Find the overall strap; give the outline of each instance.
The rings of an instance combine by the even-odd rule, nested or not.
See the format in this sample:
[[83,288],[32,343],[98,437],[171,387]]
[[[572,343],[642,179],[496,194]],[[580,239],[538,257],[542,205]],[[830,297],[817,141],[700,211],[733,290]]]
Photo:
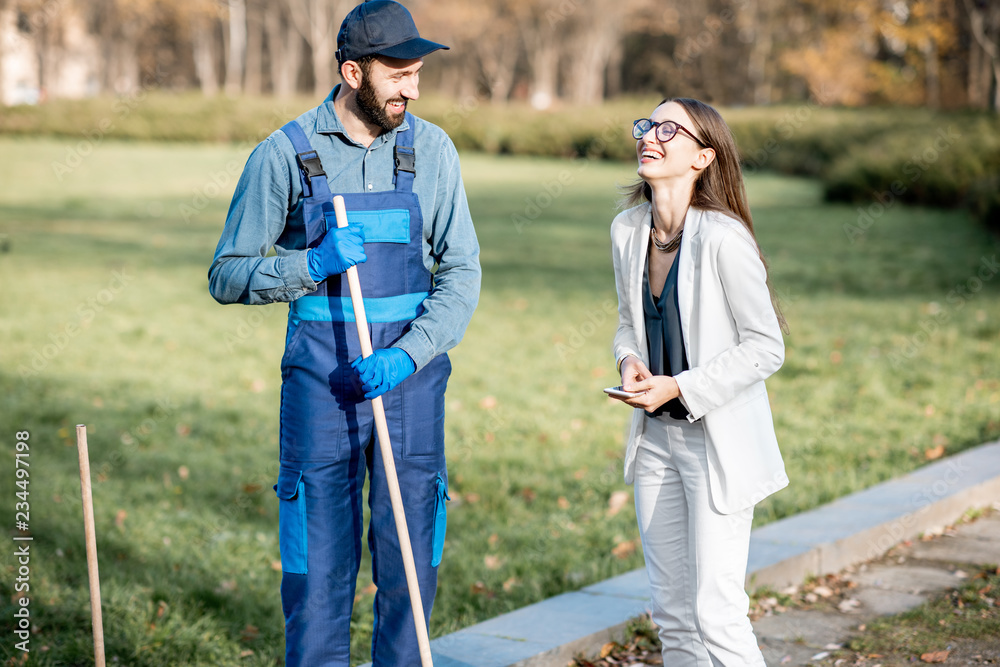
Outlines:
[[394,171],[395,191],[400,192],[411,192],[415,175],[415,151],[413,147],[415,118],[407,111],[405,117],[408,127],[405,131],[397,132],[394,150],[394,161],[395,167]]
[[305,133],[297,122],[293,120],[284,125],[281,129],[289,139],[296,153],[296,159],[299,167],[303,193],[304,197],[316,197],[323,201],[328,201],[332,198],[325,172],[318,154],[311,145]]

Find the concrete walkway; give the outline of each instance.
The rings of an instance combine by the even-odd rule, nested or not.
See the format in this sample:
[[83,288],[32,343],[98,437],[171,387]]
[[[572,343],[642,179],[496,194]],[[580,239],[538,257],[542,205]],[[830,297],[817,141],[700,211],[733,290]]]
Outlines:
[[[878,559],[897,544],[954,523],[968,508],[987,507],[1000,500],[1000,442],[983,445],[928,465],[912,473],[840,499],[822,507],[763,526],[752,533],[748,569],[748,588],[767,586],[780,590],[802,583],[807,577],[834,574],[857,564]],[[628,621],[648,611],[648,585],[644,570],[636,570],[574,592],[566,593],[433,640],[431,644],[435,667],[498,667],[565,666],[575,655],[596,653],[605,642],[620,639]],[[812,621],[811,612],[791,612],[761,619],[757,625],[771,665],[802,664],[829,644],[837,644],[865,615],[888,613],[902,603],[922,601],[924,593],[941,589],[952,575],[933,564],[935,557],[902,555],[917,561],[916,567],[865,570],[857,572],[859,589],[865,593],[847,611]],[[1000,562],[995,520],[983,521],[985,535],[962,535],[974,557]],[[929,549],[928,543],[916,542],[912,549]]]
[[[828,652],[845,644],[856,632],[858,626],[880,616],[897,614],[915,607],[935,596],[958,587],[979,566],[1000,564],[1000,513],[993,512],[988,516],[957,525],[954,529],[927,539],[904,542],[891,549],[887,555],[877,560],[846,569],[838,578],[839,583],[848,584],[841,596],[826,589],[835,603],[824,605],[827,609],[796,609],[758,619],[753,624],[768,665],[794,667],[822,659]],[[1000,654],[990,657],[1000,661]]]

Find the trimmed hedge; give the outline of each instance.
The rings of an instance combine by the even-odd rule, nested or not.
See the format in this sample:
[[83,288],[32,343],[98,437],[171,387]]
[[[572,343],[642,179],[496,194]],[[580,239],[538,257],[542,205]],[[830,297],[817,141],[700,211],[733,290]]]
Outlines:
[[[722,109],[744,156],[745,171],[769,170],[822,179],[827,199],[857,203],[872,202],[890,195],[906,203],[966,208],[986,223],[1000,230],[1000,117],[978,113],[935,113],[925,109],[899,108],[832,109],[805,103],[799,105]],[[83,140],[221,141],[255,143],[286,122],[318,103],[315,98],[299,97],[294,99],[205,97],[198,94],[143,90],[129,97],[55,101],[42,105],[5,108],[0,115],[0,133],[78,137]],[[456,101],[427,94],[412,105],[419,115],[445,128],[460,150],[520,155],[634,160],[634,144],[629,131],[633,119],[649,114],[658,101],[656,97],[618,99],[596,107],[563,106],[543,112],[518,103],[498,107],[476,97]]]

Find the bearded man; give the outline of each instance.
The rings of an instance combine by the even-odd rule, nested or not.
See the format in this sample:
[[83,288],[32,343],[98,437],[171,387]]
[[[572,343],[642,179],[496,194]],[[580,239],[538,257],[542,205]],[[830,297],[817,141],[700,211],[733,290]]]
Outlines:
[[[367,473],[371,514],[367,535],[376,587],[372,657],[375,666],[419,665],[419,654],[402,559],[369,399],[383,397],[426,618],[430,618],[444,542],[448,479],[444,453],[444,394],[451,368],[446,352],[460,341],[478,301],[480,283],[479,248],[465,194],[456,149],[443,130],[406,112],[407,103],[417,99],[422,57],[445,46],[421,38],[408,10],[392,0],[371,0],[355,7],[345,19],[338,35],[337,60],[342,81],[323,102],[262,141],[251,154],[235,192],[209,274],[210,292],[219,302],[255,305],[289,301],[288,325],[283,359],[277,490],[287,666],[349,666],[351,620],[364,531],[362,497]],[[357,264],[375,352],[362,361],[345,270]],[[349,225],[338,229],[330,203],[335,193],[345,197]]]

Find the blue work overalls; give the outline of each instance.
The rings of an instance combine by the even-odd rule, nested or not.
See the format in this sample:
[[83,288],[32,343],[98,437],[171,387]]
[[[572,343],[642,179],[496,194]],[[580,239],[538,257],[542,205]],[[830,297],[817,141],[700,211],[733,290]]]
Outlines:
[[[346,275],[335,275],[320,284],[317,291],[291,302],[286,347],[281,365],[280,470],[276,490],[279,500],[279,539],[283,574],[281,592],[286,634],[286,666],[349,666],[351,617],[361,556],[363,524],[362,490],[368,469],[370,520],[368,535],[376,591],[372,662],[384,666],[420,665],[410,600],[371,408],[349,363],[361,354]],[[418,199],[412,188],[415,172],[412,117],[407,114],[410,129],[396,133],[395,190],[375,193],[343,193],[349,220],[364,223],[366,260],[358,269],[374,349],[389,347],[406,332],[432,287],[433,277],[423,264],[423,222]],[[447,475],[444,454],[444,395],[451,365],[443,353],[383,397],[391,440],[419,582],[425,617],[429,620],[436,591],[437,571],[444,540]],[[283,127],[297,154],[303,188],[302,210],[309,248],[317,245],[336,221],[330,211],[325,218],[322,205],[333,200],[320,160],[297,121]]]

